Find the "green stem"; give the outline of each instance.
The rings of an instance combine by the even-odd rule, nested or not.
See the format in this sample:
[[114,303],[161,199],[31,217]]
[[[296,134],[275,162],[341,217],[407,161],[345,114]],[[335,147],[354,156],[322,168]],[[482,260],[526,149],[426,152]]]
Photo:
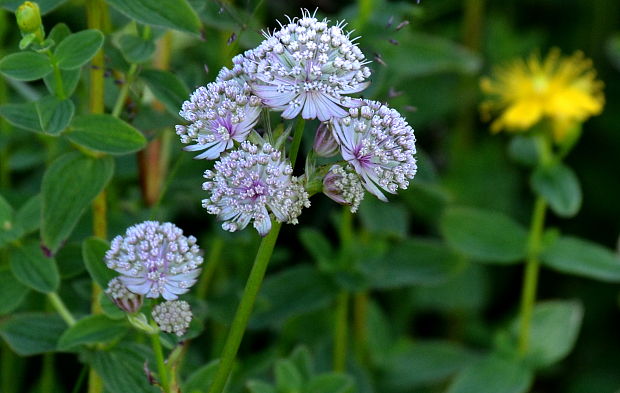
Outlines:
[[529,344],[530,326],[536,296],[539,268],[539,255],[541,247],[542,236],[544,228],[544,221],[547,204],[541,196],[536,199],[529,233],[526,266],[522,292],[520,314],[520,323],[518,345],[519,355],[524,356],[527,352]]
[[[274,221],[271,230],[262,240],[258,250],[239,305],[233,321],[220,358],[220,362],[213,381],[208,393],[222,393],[230,374],[242,339],[249,320],[254,303],[261,286],[266,270],[275,246],[282,224]],[[291,167],[294,166],[300,145],[305,123],[301,118],[296,125],[290,152]]]
[[62,318],[67,324],[69,326],[75,325],[76,321],[75,319],[62,300],[55,291],[47,294],[49,300],[52,305]]
[[167,367],[165,361],[163,351],[160,340],[159,333],[154,334],[150,334],[151,342],[154,354],[156,359],[157,365],[160,384],[164,393],[169,393],[170,391],[169,375]]
[[196,296],[200,299],[205,299],[213,276],[219,263],[222,250],[224,245],[224,241],[222,237],[216,235],[211,246],[209,254],[206,260],[206,267],[204,271],[201,276],[200,280],[197,286]]
[[338,294],[335,319],[334,349],[333,358],[333,363],[334,371],[339,372],[344,372],[346,367],[347,343],[348,339],[347,335],[348,329],[347,322],[348,312],[349,294],[347,290],[343,290]]
[[72,389],[71,393],[78,393],[81,391],[85,378],[88,373],[88,366],[84,365],[86,366],[83,366],[77,379],[73,389]]
[[125,81],[124,81],[116,101],[111,114],[115,117],[119,117],[123,108],[129,91],[130,85],[136,73],[138,68],[137,64],[132,63],[128,72],[125,77]]

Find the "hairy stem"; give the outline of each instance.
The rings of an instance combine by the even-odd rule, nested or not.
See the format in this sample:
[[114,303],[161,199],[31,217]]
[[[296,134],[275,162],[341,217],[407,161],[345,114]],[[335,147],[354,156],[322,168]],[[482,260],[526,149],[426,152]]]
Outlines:
[[541,196],[536,198],[528,240],[528,250],[522,292],[520,314],[520,322],[518,344],[519,355],[524,356],[527,352],[529,344],[530,330],[531,319],[535,302],[539,269],[539,259],[545,215],[547,204]]

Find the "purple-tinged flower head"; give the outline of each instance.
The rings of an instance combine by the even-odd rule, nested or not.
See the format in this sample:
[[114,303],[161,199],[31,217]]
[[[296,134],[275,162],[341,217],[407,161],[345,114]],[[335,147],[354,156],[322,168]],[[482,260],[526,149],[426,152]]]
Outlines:
[[152,317],[162,331],[168,333],[173,333],[180,337],[185,333],[191,322],[193,314],[189,305],[186,301],[178,300],[161,303],[155,306],[152,311]]
[[247,142],[241,143],[240,148],[225,155],[215,163],[213,170],[205,170],[203,188],[210,193],[209,198],[203,200],[203,207],[223,221],[222,229],[232,232],[244,229],[251,220],[261,236],[265,236],[271,229],[270,211],[277,221],[296,224],[302,208],[310,205],[307,193],[298,178],[292,176],[292,167],[282,156],[280,152],[267,143],[260,147]]
[[418,170],[414,156],[416,152],[414,131],[404,118],[395,110],[375,101],[363,100],[363,106],[349,109],[349,115],[340,119],[333,119],[331,123],[334,135],[341,147],[341,153],[344,159],[350,163],[362,179],[363,186],[371,193],[383,201],[387,201],[381,189],[393,194],[400,188],[406,189]]
[[365,192],[359,177],[349,164],[345,168],[339,165],[333,165],[323,179],[323,193],[336,202],[340,204],[350,206],[350,211],[353,213],[357,212],[359,205],[364,198]]
[[147,221],[128,228],[124,236],[117,236],[112,240],[110,248],[105,255],[105,261],[108,268],[116,270],[120,274],[119,278],[130,292],[152,298],[156,298],[160,296],[167,300],[176,300],[178,296],[187,292],[197,279],[203,259],[195,237],[191,236],[187,237],[183,235],[183,231],[172,223],[161,223],[153,221]]
[[246,83],[242,84],[235,80],[212,82],[205,87],[200,87],[192,93],[189,101],[185,101],[179,114],[191,124],[187,126],[177,125],[176,132],[180,137],[182,143],[188,144],[194,143],[184,148],[188,151],[205,151],[194,158],[199,159],[216,159],[224,151],[234,146],[234,141],[241,142],[245,140],[257,122],[261,111],[261,103],[259,98],[251,94],[250,88]]
[[246,53],[244,67],[250,78],[249,82],[254,93],[259,96],[265,105],[277,111],[283,111],[282,118],[291,119],[301,114],[304,119],[316,119],[326,121],[333,117],[342,117],[347,115],[346,108],[358,105],[359,101],[345,95],[359,92],[367,87],[370,72],[363,54],[349,34],[343,31],[344,21],[329,27],[327,18],[320,21],[306,10],[302,10],[302,17],[293,19],[272,34],[264,33],[266,39],[256,48]]
[[316,131],[313,147],[313,149],[319,157],[331,157],[336,155],[339,151],[339,147],[338,143],[334,137],[330,128],[327,123],[322,122],[318,127]]
[[129,313],[134,313],[139,310],[143,303],[143,296],[129,291],[122,281],[118,276],[110,280],[105,291],[106,295],[122,310]]
[[246,72],[244,68],[244,64],[246,60],[246,56],[251,56],[252,50],[248,50],[243,54],[239,54],[233,57],[232,61],[233,65],[231,69],[224,67],[220,70],[216,78],[216,82],[222,82],[226,81],[235,80],[241,84],[248,82],[249,76]]

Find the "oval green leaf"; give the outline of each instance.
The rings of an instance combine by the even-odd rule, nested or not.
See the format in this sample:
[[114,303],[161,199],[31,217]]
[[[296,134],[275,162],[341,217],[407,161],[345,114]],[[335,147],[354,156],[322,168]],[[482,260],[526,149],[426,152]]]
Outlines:
[[66,324],[58,315],[39,313],[22,314],[14,315],[0,322],[0,335],[13,350],[18,354],[22,356],[27,356],[56,351],[57,340],[66,328]]
[[57,291],[60,281],[59,274],[55,259],[46,257],[37,243],[31,242],[13,249],[10,255],[11,267],[13,273],[18,280],[25,285],[39,292],[46,293]]
[[95,351],[89,359],[89,362],[92,367],[103,380],[106,391],[117,393],[154,393],[161,392],[161,390],[150,384],[144,373],[145,354],[149,351],[147,348],[130,343],[126,343],[106,351]]
[[146,144],[146,139],[142,133],[127,123],[117,118],[107,114],[94,114],[90,115],[77,116],[72,123],[69,131],[64,134],[70,140],[75,143],[96,151],[112,154],[128,154],[142,149]]
[[561,272],[594,279],[609,282],[620,282],[620,259],[615,253],[608,249],[597,244],[582,239],[571,237],[561,237],[553,243],[542,252],[541,258],[544,264],[553,269]]
[[5,267],[0,268],[0,316],[11,312],[19,306],[28,292],[28,288],[15,278],[9,267],[5,265]]
[[179,116],[179,111],[184,101],[188,99],[189,91],[183,82],[175,75],[170,72],[157,70],[145,70],[139,75],[146,83],[157,99],[163,103],[169,113],[175,116]]
[[47,56],[40,53],[30,52],[21,52],[8,55],[0,60],[0,73],[1,73],[13,79],[23,81],[32,81],[42,78],[52,72],[53,68],[49,58]]
[[528,391],[533,379],[533,373],[517,359],[510,359],[501,357],[497,355],[492,355],[487,358],[473,364],[458,374],[453,383],[446,393],[524,393]]
[[473,259],[480,262],[504,264],[514,263],[524,258],[526,254],[527,232],[523,227],[509,217],[500,213],[475,209],[474,208],[448,208],[440,220],[440,230],[449,245],[456,250]]
[[17,127],[36,132],[57,135],[68,126],[74,114],[75,107],[73,103],[70,99],[61,100],[54,96],[47,96],[35,102],[20,104],[8,104],[0,106],[0,114],[10,123]]
[[105,265],[104,258],[106,252],[109,248],[109,243],[97,237],[92,237],[85,240],[82,244],[82,256],[87,270],[91,276],[92,279],[102,288],[106,288],[109,281],[115,277],[116,273]]
[[71,349],[82,345],[107,343],[116,340],[120,338],[128,331],[128,327],[124,320],[113,320],[103,315],[90,315],[80,320],[63,333],[58,342],[58,349],[63,350]]
[[170,28],[177,30],[198,34],[201,27],[200,21],[196,13],[186,0],[134,0],[130,1],[122,0],[107,0],[110,5],[128,17],[141,23]]
[[77,152],[72,152],[64,155],[55,160],[44,174],[42,184],[42,224],[41,233],[44,244],[53,252],[57,251],[63,241],[68,238],[80,217],[93,200],[104,188],[111,178],[114,168],[114,161],[110,156],[97,159],[85,156]]
[[582,201],[582,194],[579,180],[572,170],[563,164],[556,164],[550,166],[537,168],[533,174],[531,181],[531,185],[534,191],[546,200],[553,211],[558,215],[562,217],[572,217],[579,211]]
[[155,46],[154,42],[132,34],[126,34],[121,36],[118,42],[123,57],[130,63],[142,63],[148,61],[152,56],[155,51]]
[[89,29],[70,35],[62,40],[53,53],[58,65],[61,69],[68,70],[79,68],[91,60],[103,44],[104,36],[99,30]]

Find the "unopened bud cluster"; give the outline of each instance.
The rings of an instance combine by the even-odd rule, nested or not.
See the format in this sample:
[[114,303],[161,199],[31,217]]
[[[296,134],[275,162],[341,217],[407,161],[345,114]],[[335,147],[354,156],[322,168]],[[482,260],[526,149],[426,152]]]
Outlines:
[[166,301],[155,306],[152,311],[153,320],[157,323],[160,329],[164,332],[177,334],[177,336],[181,336],[185,333],[191,322],[192,318],[192,313],[189,305],[186,301],[176,300],[174,301]]

